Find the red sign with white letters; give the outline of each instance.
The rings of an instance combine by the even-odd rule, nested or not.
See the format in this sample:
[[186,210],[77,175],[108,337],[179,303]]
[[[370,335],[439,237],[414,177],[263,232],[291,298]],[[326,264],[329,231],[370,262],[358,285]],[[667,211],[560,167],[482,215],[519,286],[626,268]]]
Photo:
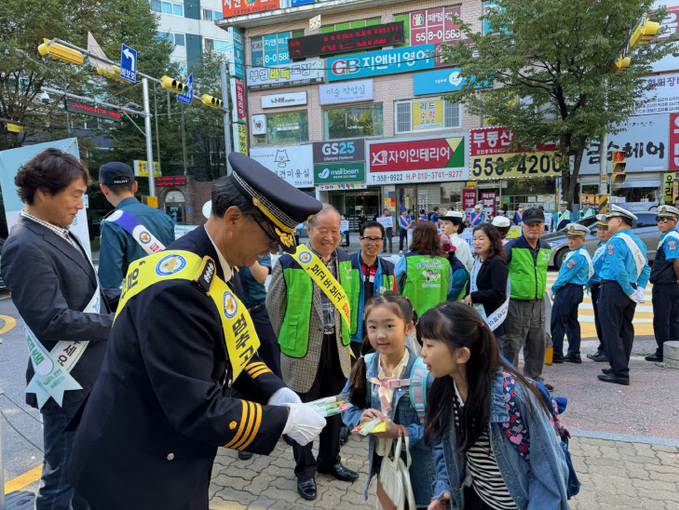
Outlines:
[[242,119],[246,119],[245,102],[245,89],[244,85],[243,80],[239,79],[235,79],[236,99],[236,107],[238,116]]
[[670,152],[669,156],[669,170],[679,170],[679,113],[672,113],[669,118],[670,122],[669,139]]

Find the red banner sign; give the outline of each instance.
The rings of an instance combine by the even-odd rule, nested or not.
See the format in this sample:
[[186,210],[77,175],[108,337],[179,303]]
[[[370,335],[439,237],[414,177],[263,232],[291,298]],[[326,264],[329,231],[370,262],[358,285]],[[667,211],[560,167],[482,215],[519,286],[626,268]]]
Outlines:
[[669,143],[670,147],[669,162],[669,170],[679,170],[679,113],[671,113],[670,118]]
[[280,8],[280,0],[223,0],[223,15],[224,19],[236,16],[250,14],[259,12],[272,10]]
[[464,137],[459,137],[444,138],[371,144],[369,158],[371,172],[381,172],[449,168],[459,168],[464,167]]
[[236,100],[236,107],[238,116],[242,119],[246,119],[245,102],[245,89],[244,85],[243,80],[237,79],[235,80]]
[[[471,157],[478,156],[500,154],[506,154],[515,137],[514,133],[508,131],[503,127],[491,127],[487,128],[471,129],[470,153]],[[542,152],[547,152],[556,150],[557,144],[540,145],[536,146],[536,150]],[[512,154],[520,152],[528,152],[528,148],[524,150],[512,150]]]

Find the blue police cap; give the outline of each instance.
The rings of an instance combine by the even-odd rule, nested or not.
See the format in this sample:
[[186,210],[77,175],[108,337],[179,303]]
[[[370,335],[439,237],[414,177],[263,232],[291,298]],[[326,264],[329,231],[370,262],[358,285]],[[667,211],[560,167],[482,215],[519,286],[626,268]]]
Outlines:
[[99,177],[100,183],[108,186],[126,184],[132,184],[135,180],[134,172],[127,164],[120,162],[110,162],[101,166],[99,172]]
[[253,159],[242,154],[232,152],[228,157],[233,170],[232,174],[236,188],[262,212],[271,226],[272,233],[277,239],[283,250],[289,253],[295,253],[295,229],[298,224],[305,222],[321,210],[322,203],[309,195],[299,190]]

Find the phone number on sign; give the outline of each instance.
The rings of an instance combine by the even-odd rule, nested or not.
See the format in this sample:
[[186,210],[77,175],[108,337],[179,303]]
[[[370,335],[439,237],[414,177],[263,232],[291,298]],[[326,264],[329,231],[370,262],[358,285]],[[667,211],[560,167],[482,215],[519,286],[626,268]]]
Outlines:
[[478,179],[504,177],[535,177],[551,175],[560,175],[560,155],[549,153],[538,153],[528,155],[516,166],[509,168],[502,168],[497,165],[515,154],[509,154],[505,156],[496,156],[472,157],[471,160],[470,176]]
[[458,179],[463,176],[463,170],[431,170],[429,171],[418,171],[370,174],[370,183],[390,183],[416,181],[439,180],[445,180]]

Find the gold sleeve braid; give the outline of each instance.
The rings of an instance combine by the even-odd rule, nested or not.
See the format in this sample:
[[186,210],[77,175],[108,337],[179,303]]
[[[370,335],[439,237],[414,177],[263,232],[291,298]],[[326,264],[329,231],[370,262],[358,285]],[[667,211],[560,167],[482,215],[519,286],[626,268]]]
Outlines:
[[240,400],[242,407],[242,413],[239,427],[235,421],[230,424],[230,428],[234,429],[237,425],[238,429],[231,441],[224,445],[224,447],[233,449],[242,450],[248,446],[254,439],[259,431],[262,417],[262,409],[261,405],[250,401]]
[[255,379],[259,376],[265,373],[271,373],[271,370],[267,367],[265,363],[261,362],[254,362],[247,365],[244,369],[251,378]]

